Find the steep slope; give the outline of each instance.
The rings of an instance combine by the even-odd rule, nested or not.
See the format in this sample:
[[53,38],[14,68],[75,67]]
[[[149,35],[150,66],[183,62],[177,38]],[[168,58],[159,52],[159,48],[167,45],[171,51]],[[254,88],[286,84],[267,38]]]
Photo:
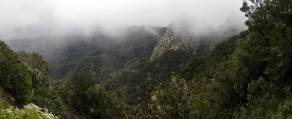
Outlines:
[[[65,78],[69,73],[76,71],[85,70],[89,70],[93,71],[97,74],[108,74],[103,71],[110,71],[114,70],[119,69],[125,66],[136,66],[141,60],[145,59],[149,59],[157,42],[160,37],[162,32],[164,32],[164,27],[152,27],[150,32],[146,27],[132,27],[126,30],[128,31],[122,35],[118,37],[112,37],[104,34],[98,35],[89,40],[85,40],[81,39],[74,42],[69,42],[67,46],[63,48],[60,52],[62,52],[63,56],[58,62],[51,64],[50,72],[50,76],[57,79]],[[96,79],[102,79],[101,77]]]
[[[32,94],[31,92],[32,90],[32,79],[31,81],[32,76],[28,67],[24,65],[18,57],[18,55],[9,48],[5,43],[1,41],[0,44],[0,85],[4,90],[8,92],[14,97],[17,104],[23,104],[29,102]],[[14,102],[14,100],[11,101]]]
[[151,60],[153,60],[159,57],[165,53],[165,52],[173,50],[172,51],[184,50],[182,51],[191,51],[192,47],[188,40],[190,39],[187,39],[183,38],[177,35],[180,35],[176,33],[173,24],[170,24],[166,31],[160,39],[158,43],[154,49],[153,54],[152,52]]
[[[53,112],[59,116],[63,116],[67,112],[65,103],[61,99],[59,93],[56,93],[55,87],[51,86],[52,81],[48,79],[48,64],[43,60],[42,56],[36,53],[15,52],[8,47],[3,41],[0,41],[0,113],[1,117],[6,118],[34,118],[38,119],[44,116],[54,116],[51,118],[58,118],[51,114],[49,115],[48,111],[41,112],[45,110],[50,110],[50,112]],[[45,107],[44,109],[37,106]],[[33,102],[35,104],[29,104]],[[23,109],[17,109],[21,107]]]
[[197,30],[191,30],[189,25],[182,25],[182,23],[177,22],[173,22],[167,27],[166,31],[159,40],[157,45],[155,47],[153,52],[151,56],[151,60],[154,60],[158,58],[168,51],[183,51],[188,54],[191,55],[195,55],[199,53],[204,54],[208,52],[213,49],[216,45],[218,43],[222,41],[227,39],[232,36],[239,33],[241,31],[240,27],[233,26],[229,26],[225,24],[220,27],[224,27],[219,30],[216,30],[211,28],[203,33],[200,33],[203,31]]

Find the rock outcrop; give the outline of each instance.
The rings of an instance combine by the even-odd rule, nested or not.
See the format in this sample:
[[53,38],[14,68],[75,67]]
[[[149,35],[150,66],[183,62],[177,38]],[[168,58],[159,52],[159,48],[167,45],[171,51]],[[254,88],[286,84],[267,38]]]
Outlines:
[[172,23],[167,29],[163,36],[162,36],[158,42],[158,43],[154,49],[151,58],[151,60],[153,60],[159,57],[165,53],[166,52],[171,50],[174,51],[182,50],[185,51],[192,51],[193,43],[190,37],[182,36],[175,32],[175,27]]

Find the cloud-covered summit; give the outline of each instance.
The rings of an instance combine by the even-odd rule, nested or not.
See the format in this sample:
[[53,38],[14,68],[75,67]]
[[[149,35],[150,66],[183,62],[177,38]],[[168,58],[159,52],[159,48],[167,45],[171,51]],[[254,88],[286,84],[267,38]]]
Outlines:
[[196,24],[196,26],[211,27],[216,27],[223,24],[227,21],[233,24],[239,25],[243,25],[244,17],[243,15],[239,10],[242,4],[242,0],[164,0],[0,0],[0,38],[7,39],[13,39],[21,37],[34,37],[34,35],[40,36],[47,35],[51,36],[54,35],[56,36],[73,33],[86,33],[94,31],[97,27],[101,27],[104,29],[114,29],[118,27],[138,25],[166,26],[172,22],[182,19],[187,19],[190,23],[188,24]]

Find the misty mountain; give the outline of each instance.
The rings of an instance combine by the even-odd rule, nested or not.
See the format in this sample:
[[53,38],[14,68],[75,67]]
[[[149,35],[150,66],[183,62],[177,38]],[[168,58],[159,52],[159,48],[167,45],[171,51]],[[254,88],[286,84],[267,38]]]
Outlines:
[[[151,59],[152,60],[157,59],[164,54],[168,52],[184,52],[189,57],[200,53],[203,54],[211,50],[217,43],[238,32],[239,30],[235,28],[224,28],[227,30],[219,31],[214,31],[210,30],[208,34],[196,35],[189,32],[184,32],[182,33],[180,24],[173,23],[166,28],[164,27],[136,26],[120,29],[118,35],[115,31],[112,34],[106,33],[101,30],[95,32],[90,35],[71,35],[51,40],[47,40],[51,38],[35,39],[21,39],[9,41],[11,47],[17,50],[22,50],[30,52],[36,51],[43,55],[50,65],[50,75],[52,78],[61,79],[76,71],[88,70],[92,70],[100,76],[103,77],[102,73],[111,70],[118,70],[127,67],[136,67]],[[185,30],[189,26],[183,26]]]
[[227,39],[229,37],[240,32],[240,28],[227,26],[223,26],[225,27],[219,31],[213,30],[214,29],[209,29],[209,31],[204,34],[197,34],[192,32],[197,32],[189,29],[191,27],[177,23],[173,23],[168,26],[166,31],[160,39],[153,52],[151,58],[153,60],[159,57],[165,53],[165,52],[172,51],[176,51],[181,50],[190,54],[191,55],[196,55],[197,51],[200,52],[199,50],[203,50],[200,48],[203,48],[211,50],[215,47],[216,44],[222,41]]
[[158,31],[154,33],[148,31],[143,27],[133,27],[133,29],[129,29],[127,33],[122,36],[118,39],[104,35],[99,35],[94,37],[90,40],[87,41],[81,40],[75,42],[69,43],[69,45],[63,48],[63,59],[56,63],[51,65],[51,76],[58,78],[62,78],[68,74],[73,71],[78,71],[91,70],[97,73],[98,76],[102,76],[104,69],[116,70],[125,66],[126,65],[136,65],[132,64],[140,60],[149,58],[150,57],[157,42],[161,35],[159,35],[163,32],[164,28],[158,28],[153,29]]
[[[236,0],[225,0],[217,2],[213,0],[144,0],[140,1],[132,0],[99,0],[95,1],[73,0],[44,0],[32,1],[10,0],[8,2],[0,1],[0,35],[1,39],[0,44],[0,118],[7,119],[163,119],[292,119],[292,113],[292,21],[291,0],[250,0],[244,1],[240,9]],[[134,24],[157,24],[163,26],[171,21],[169,27],[138,26]],[[246,18],[246,29],[242,28],[243,22],[238,25],[244,14]],[[233,16],[234,12],[242,17]],[[237,13],[239,8],[242,13]]]

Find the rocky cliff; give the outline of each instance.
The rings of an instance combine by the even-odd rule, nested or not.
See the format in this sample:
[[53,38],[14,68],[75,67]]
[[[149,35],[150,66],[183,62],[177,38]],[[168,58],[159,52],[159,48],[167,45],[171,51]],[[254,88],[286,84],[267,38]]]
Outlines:
[[176,51],[180,50],[187,51],[192,51],[193,49],[194,42],[191,39],[191,37],[185,36],[183,36],[177,33],[175,29],[175,25],[171,24],[172,25],[169,25],[166,31],[163,35],[158,42],[158,43],[154,49],[151,58],[151,60],[153,60],[159,57],[165,53],[165,52],[170,51]]

